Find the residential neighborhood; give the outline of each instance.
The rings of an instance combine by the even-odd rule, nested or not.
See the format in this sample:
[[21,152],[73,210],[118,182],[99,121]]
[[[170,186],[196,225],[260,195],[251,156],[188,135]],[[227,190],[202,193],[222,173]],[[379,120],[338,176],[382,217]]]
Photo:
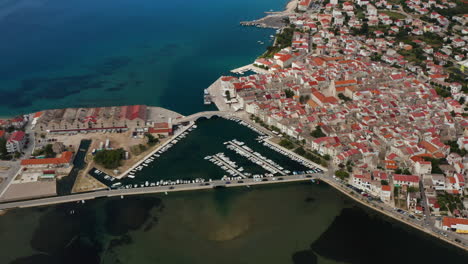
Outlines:
[[[266,53],[254,61],[255,66],[267,69],[270,73],[241,76],[225,76],[221,78],[222,94],[230,93],[229,108],[238,111],[246,111],[257,122],[279,133],[296,145],[288,144],[298,153],[304,153],[304,149],[317,157],[317,161],[336,170],[336,178],[361,192],[415,218],[436,217],[438,227],[466,234],[468,229],[463,220],[455,227],[450,227],[460,219],[468,219],[467,181],[468,169],[468,121],[466,60],[468,36],[466,30],[468,15],[453,2],[411,0],[396,4],[385,1],[366,1],[344,2],[333,1],[312,9],[310,1],[300,1],[299,11],[288,16],[290,45],[283,48],[272,46],[276,53]],[[285,30],[277,32],[279,36],[286,37]]]

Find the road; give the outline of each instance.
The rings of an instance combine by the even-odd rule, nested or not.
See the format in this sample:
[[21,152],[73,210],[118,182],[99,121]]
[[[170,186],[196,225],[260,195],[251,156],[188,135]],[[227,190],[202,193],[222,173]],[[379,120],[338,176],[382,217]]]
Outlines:
[[321,174],[308,174],[310,178],[307,178],[307,175],[291,175],[287,176],[271,177],[260,179],[254,179],[250,178],[246,179],[230,181],[221,180],[217,180],[210,182],[173,185],[124,189],[107,190],[62,196],[43,198],[31,200],[5,203],[0,204],[0,210],[16,208],[21,208],[42,206],[86,200],[91,200],[96,198],[144,194],[183,191],[210,189],[220,186],[227,187],[234,187],[255,185],[262,184],[282,183],[287,182],[304,181],[312,179],[320,179],[324,176]]
[[[425,219],[419,219],[410,217],[408,213],[404,211],[400,212],[396,211],[392,206],[383,203],[374,199],[370,200],[354,190],[346,186],[346,183],[334,178],[329,177],[331,173],[326,177],[321,177],[321,179],[341,192],[351,198],[363,204],[364,205],[382,213],[397,220],[413,227],[421,231],[436,237],[449,243],[468,251],[468,241],[466,237],[453,232],[443,231],[434,225],[435,220],[434,217],[426,217]],[[462,242],[456,242],[456,239],[460,240]],[[429,218],[432,220],[426,220]]]
[[[3,177],[3,181],[0,185],[0,196],[1,198],[17,174],[20,168],[20,159],[17,160],[7,161],[0,161],[0,166],[10,167],[8,171],[0,172],[0,177]],[[25,126],[25,132],[29,139],[29,143],[25,149],[23,149],[23,154],[21,158],[26,158],[30,157],[35,147],[35,134],[33,130],[32,131],[32,126],[31,122],[32,114],[28,115],[30,117],[28,122]]]

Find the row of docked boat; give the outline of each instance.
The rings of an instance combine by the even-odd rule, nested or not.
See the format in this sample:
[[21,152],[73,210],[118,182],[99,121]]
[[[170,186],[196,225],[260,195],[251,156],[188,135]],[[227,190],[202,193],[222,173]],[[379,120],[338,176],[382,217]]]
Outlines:
[[185,138],[188,134],[187,130],[189,131],[193,131],[193,130],[198,127],[196,125],[192,125],[185,131],[158,150],[158,151],[146,159],[142,161],[139,165],[129,172],[127,175],[128,178],[135,178],[135,173],[142,170],[145,167],[147,167],[158,158],[165,152],[171,148],[182,139]]
[[264,141],[263,144],[264,146],[268,147],[273,150],[280,153],[301,164],[306,167],[313,169],[317,169],[320,171],[318,172],[323,172],[322,170],[317,168],[317,166],[313,163],[306,160],[302,158],[297,157],[297,156],[274,145],[266,141]]
[[245,126],[257,133],[263,136],[266,134],[264,133],[258,129],[254,126],[244,121],[243,120],[236,117],[225,117],[225,119],[230,120],[236,122],[241,125]]
[[208,160],[214,164],[218,166],[230,175],[232,176],[247,177],[241,172],[245,170],[244,169],[243,167],[239,167],[236,163],[236,162],[230,160],[229,156],[228,158],[224,153],[218,153],[212,156],[206,156],[204,160]]
[[[170,186],[184,184],[205,183],[206,180],[201,178],[196,178],[198,179],[190,180],[162,180],[154,182],[152,182],[146,181],[145,183],[133,184],[122,185],[120,182],[112,185],[111,188],[124,189],[140,188],[149,187]],[[211,178],[210,180],[209,178],[208,182],[212,182]]]
[[290,173],[290,171],[286,170],[278,164],[272,160],[267,158],[261,154],[252,150],[250,147],[246,146],[244,142],[235,139],[225,142],[227,148],[246,158],[252,162],[260,166],[272,174],[276,174],[276,173],[284,175]]
[[94,172],[97,176],[98,175],[108,181],[112,182],[116,180],[116,178],[106,174],[103,172],[97,169],[95,169]]

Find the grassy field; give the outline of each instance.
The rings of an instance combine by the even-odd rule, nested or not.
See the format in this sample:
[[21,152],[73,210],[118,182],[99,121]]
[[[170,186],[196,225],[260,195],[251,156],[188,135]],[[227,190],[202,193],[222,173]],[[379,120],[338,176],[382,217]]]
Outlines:
[[391,17],[389,18],[396,19],[404,19],[407,17],[404,15],[396,12],[388,11],[379,11],[379,13],[383,13],[388,15]]

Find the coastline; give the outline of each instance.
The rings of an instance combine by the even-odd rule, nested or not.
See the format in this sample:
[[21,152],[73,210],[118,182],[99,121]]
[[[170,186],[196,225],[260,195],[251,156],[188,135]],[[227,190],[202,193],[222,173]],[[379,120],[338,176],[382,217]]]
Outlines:
[[274,12],[265,12],[266,16],[255,20],[247,21],[241,21],[240,24],[244,26],[253,26],[262,28],[266,28],[279,29],[285,26],[283,19],[291,14],[295,13],[295,10],[300,0],[290,0],[286,5],[284,11]]
[[405,224],[433,237],[444,241],[463,250],[468,251],[468,247],[464,246],[446,238],[447,237],[440,236],[430,231],[425,229],[420,226],[401,218],[396,217],[395,215],[363,201],[363,200],[359,199],[355,196],[350,194],[348,191],[339,184],[328,178],[322,178],[323,181],[337,190],[348,197],[364,206],[385,215],[386,216]]
[[[404,219],[400,218],[393,214],[387,211],[381,209],[373,205],[362,200],[355,196],[350,194],[348,190],[343,187],[338,183],[329,178],[324,177],[322,180],[340,192],[344,194],[348,197],[361,204],[367,207],[385,215],[391,218],[407,225],[434,237],[446,242],[463,250],[468,251],[468,247],[455,242],[443,236],[439,235],[435,233],[430,230],[427,230],[421,226]],[[291,0],[286,6],[284,11],[280,12],[265,12],[270,15],[268,15],[260,19],[248,22],[241,22],[242,25],[249,26],[255,26],[265,28],[278,28],[276,27],[268,26],[265,22],[268,18],[275,17],[282,15],[286,15],[294,11],[299,1],[297,0]],[[215,103],[218,109],[225,108],[224,104]],[[220,87],[211,87],[210,85],[211,91],[220,93],[220,91],[216,91],[216,88],[220,89]],[[282,147],[271,141],[270,142],[278,147]],[[219,79],[216,81],[219,82]],[[250,122],[251,124],[254,122]]]
[[[435,234],[429,230],[424,229],[423,227],[415,224],[404,219],[399,218],[395,215],[387,211],[379,209],[379,208],[371,204],[367,203],[358,197],[351,195],[347,189],[343,187],[338,183],[334,181],[330,178],[324,178],[322,180],[350,198],[359,203],[370,208],[379,212],[393,219],[408,225],[434,237],[442,240],[446,242],[464,250],[468,250],[465,246],[456,243],[442,236]],[[267,18],[273,18],[277,19],[280,15],[285,16],[293,12],[297,5],[298,0],[292,0],[287,3],[284,11],[280,12],[266,12],[268,15],[260,19],[254,21],[264,21],[261,23],[267,23]],[[226,187],[241,187],[236,185]],[[176,191],[185,191],[187,190],[179,189]],[[5,118],[9,118],[7,117],[0,117],[0,119]],[[2,214],[2,210],[0,210],[0,216]],[[266,184],[270,184],[274,182],[269,182]],[[263,184],[261,183],[253,183],[256,184]],[[219,110],[223,111],[222,109]],[[140,160],[143,161],[144,159]],[[5,211],[3,213],[7,212]]]

